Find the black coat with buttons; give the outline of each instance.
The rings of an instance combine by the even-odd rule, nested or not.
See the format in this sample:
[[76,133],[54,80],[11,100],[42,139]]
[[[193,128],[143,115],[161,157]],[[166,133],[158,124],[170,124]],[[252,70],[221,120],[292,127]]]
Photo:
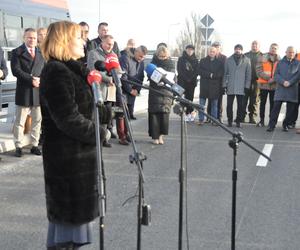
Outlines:
[[22,45],[12,51],[11,63],[11,67],[12,73],[17,79],[16,85],[15,104],[21,106],[29,107],[34,106],[40,106],[39,92],[39,88],[34,87],[32,84],[32,76],[39,77],[44,65],[44,60],[39,49],[40,48],[35,48],[35,56],[36,57],[32,58],[25,45],[26,44],[22,44]]

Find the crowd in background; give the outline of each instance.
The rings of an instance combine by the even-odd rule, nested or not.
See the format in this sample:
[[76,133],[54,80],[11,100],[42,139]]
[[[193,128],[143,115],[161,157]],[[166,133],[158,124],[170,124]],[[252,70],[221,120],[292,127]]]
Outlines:
[[[131,141],[125,119],[126,113],[131,120],[137,119],[134,113],[135,99],[140,93],[145,77],[145,69],[144,60],[148,49],[143,45],[136,45],[134,39],[129,39],[126,48],[120,51],[119,47],[113,36],[108,33],[108,24],[103,22],[98,25],[98,37],[92,40],[88,39],[89,25],[84,22],[77,24],[66,21],[52,23],[48,28],[35,29],[27,28],[24,32],[24,43],[12,51],[11,64],[12,74],[17,78],[15,103],[16,109],[13,131],[17,157],[23,157],[24,127],[30,113],[31,120],[31,145],[30,154],[43,155],[46,191],[47,211],[49,221],[47,249],[77,249],[83,245],[90,243],[91,221],[98,216],[96,185],[95,126],[92,92],[86,80],[90,70],[100,70],[102,82],[100,86],[103,103],[99,106],[101,129],[102,146],[111,148],[110,138],[118,138],[119,145],[129,145]],[[253,41],[249,52],[245,53],[242,44],[236,44],[232,55],[227,57],[221,53],[221,44],[215,41],[208,49],[208,55],[200,60],[195,56],[195,47],[191,44],[187,44],[175,67],[175,63],[171,58],[167,44],[163,43],[158,44],[151,63],[175,75],[174,80],[185,89],[184,98],[193,101],[197,84],[200,76],[199,106],[203,112],[198,112],[198,120],[193,107],[185,106],[186,122],[195,122],[200,126],[209,123],[216,126],[215,119],[222,123],[224,119],[223,95],[227,96],[226,109],[228,128],[235,124],[239,129],[246,121],[259,127],[267,127],[266,131],[271,132],[275,129],[282,103],[286,103],[286,115],[282,125],[282,131],[286,132],[296,127],[300,97],[300,56],[292,46],[287,47],[285,56],[281,59],[277,53],[279,44],[271,43],[268,53],[261,53],[259,41]],[[148,99],[148,134],[156,145],[164,145],[164,136],[169,134],[169,119],[173,102],[171,90],[156,82],[148,76],[150,84]],[[111,55],[118,57],[120,64],[118,70],[121,74],[122,94],[116,87],[112,75],[100,66]],[[6,79],[8,72],[1,48],[0,53],[0,80]],[[266,119],[266,103],[269,98],[269,120]],[[233,115],[233,104],[236,99],[238,111]],[[121,108],[123,100],[126,104],[126,109]],[[78,182],[85,188],[78,189]],[[205,110],[213,119],[206,117]],[[39,144],[43,144],[43,151],[40,150]],[[114,119],[117,133],[114,133]],[[300,134],[300,129],[296,129],[296,133]],[[70,195],[71,188],[74,195]]]

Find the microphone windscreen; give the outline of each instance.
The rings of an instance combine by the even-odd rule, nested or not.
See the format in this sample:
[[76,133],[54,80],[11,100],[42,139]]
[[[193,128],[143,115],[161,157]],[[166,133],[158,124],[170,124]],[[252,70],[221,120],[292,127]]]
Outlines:
[[115,54],[109,54],[106,56],[105,63],[105,67],[108,72],[109,72],[113,69],[119,69],[120,67],[119,61],[117,55]]
[[146,66],[145,70],[147,74],[148,77],[150,77],[155,69],[157,68],[155,64],[150,63]]
[[100,61],[96,61],[94,65],[94,68],[99,71],[103,72],[106,71],[105,63],[106,62],[102,61],[98,60]]
[[99,71],[95,70],[91,70],[93,71],[90,71],[87,77],[88,84],[91,85],[94,83],[100,84],[102,80],[102,77]]

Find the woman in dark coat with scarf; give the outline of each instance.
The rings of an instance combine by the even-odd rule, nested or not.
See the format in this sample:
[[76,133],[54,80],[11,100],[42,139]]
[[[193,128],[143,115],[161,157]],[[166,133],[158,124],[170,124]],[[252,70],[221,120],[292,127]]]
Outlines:
[[[194,91],[197,84],[197,79],[198,71],[197,73],[198,64],[198,60],[195,54],[195,47],[192,45],[187,45],[181,57],[179,57],[177,65],[178,79],[178,84],[182,86],[185,90],[184,94],[186,99],[193,101],[194,95]],[[195,119],[191,116],[192,110],[193,112],[193,107],[189,106],[187,106],[186,111],[187,117],[187,121],[192,121]]]
[[[84,56],[83,40],[81,38],[81,30],[79,25],[68,21],[62,21],[50,24],[47,36],[42,47],[43,56],[47,62],[42,72],[40,89],[44,139],[43,148],[43,160],[46,196],[47,215],[49,222],[47,244],[47,249],[77,249],[81,246],[91,242],[91,222],[99,215],[98,206],[98,197],[95,130],[92,90],[87,83],[88,70],[78,59]],[[105,114],[104,109],[99,116],[104,118]]]
[[[168,135],[169,123],[169,116],[171,108],[173,102],[172,98],[164,96],[154,92],[150,88],[148,99],[148,108],[149,136],[152,137],[154,144],[164,144],[163,135]],[[155,66],[160,67],[169,72],[175,72],[175,66],[173,62],[170,57],[168,49],[164,46],[159,46],[156,51],[151,63],[157,65]],[[150,80],[150,87],[158,91],[163,94],[171,96],[172,92],[169,91],[155,83],[154,81]]]

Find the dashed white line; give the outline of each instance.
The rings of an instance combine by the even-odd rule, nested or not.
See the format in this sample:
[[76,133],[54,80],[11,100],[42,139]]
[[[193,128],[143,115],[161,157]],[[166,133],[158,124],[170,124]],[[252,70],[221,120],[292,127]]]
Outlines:
[[[268,161],[265,157],[261,155],[258,159],[258,162],[257,160],[256,166],[261,167],[266,167],[268,162]],[[265,144],[265,145],[262,151],[265,155],[270,156],[273,148],[274,144]]]

